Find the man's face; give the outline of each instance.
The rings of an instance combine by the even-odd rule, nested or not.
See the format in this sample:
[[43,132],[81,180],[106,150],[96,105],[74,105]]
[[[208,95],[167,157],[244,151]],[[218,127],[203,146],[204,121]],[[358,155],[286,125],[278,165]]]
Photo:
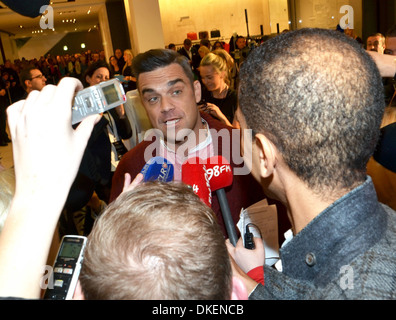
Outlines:
[[188,51],[189,51],[192,46],[192,44],[191,43],[188,43],[184,44],[185,49]]
[[383,54],[385,49],[384,43],[382,41],[380,36],[372,36],[367,39],[367,50],[371,51],[375,51],[379,53]]
[[242,49],[246,47],[246,40],[243,38],[238,38],[238,41],[237,39],[236,44],[237,48]]
[[44,87],[46,84],[46,80],[47,80],[40,70],[38,69],[34,69],[30,71],[31,76],[31,80],[27,81],[27,88],[31,91],[36,90],[41,91]]
[[396,55],[396,37],[386,37],[385,44],[386,49],[385,50],[384,52],[385,54]]
[[186,135],[186,128],[191,135],[191,130],[198,137],[202,124],[198,109],[197,104],[201,96],[201,88],[199,82],[195,81],[193,86],[180,65],[174,63],[170,65],[153,71],[140,74],[138,80],[138,88],[141,95],[141,99],[153,127],[160,130],[163,134],[166,141],[172,144],[180,145],[184,143]]

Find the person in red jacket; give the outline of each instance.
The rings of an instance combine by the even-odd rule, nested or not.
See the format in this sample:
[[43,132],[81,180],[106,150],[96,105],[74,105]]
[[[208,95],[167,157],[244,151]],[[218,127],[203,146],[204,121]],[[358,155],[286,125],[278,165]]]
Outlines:
[[[147,161],[156,156],[162,156],[171,162],[174,166],[174,181],[180,181],[182,164],[188,159],[198,157],[205,159],[215,156],[224,156],[233,168],[233,184],[225,189],[227,198],[234,223],[238,222],[241,209],[261,200],[264,196],[261,185],[254,179],[240,154],[240,131],[227,126],[209,116],[199,112],[197,105],[201,98],[201,89],[199,81],[195,81],[193,74],[187,60],[176,52],[164,49],[154,49],[138,55],[134,59],[132,68],[137,81],[137,87],[143,104],[154,129],[151,135],[124,155],[118,166],[113,178],[110,202],[116,199],[123,189],[126,172],[133,178],[139,173]],[[219,202],[215,192],[212,192],[212,208],[216,215],[223,233],[227,237]]]

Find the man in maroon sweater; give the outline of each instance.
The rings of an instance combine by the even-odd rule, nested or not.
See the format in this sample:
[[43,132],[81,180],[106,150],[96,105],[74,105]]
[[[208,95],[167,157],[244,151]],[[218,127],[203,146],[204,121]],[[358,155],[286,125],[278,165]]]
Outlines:
[[[193,74],[187,60],[175,52],[168,50],[157,49],[148,51],[135,57],[133,63],[133,71],[137,79],[137,85],[143,105],[152,124],[155,129],[153,134],[124,155],[118,166],[113,178],[110,201],[114,200],[122,191],[124,185],[125,173],[129,173],[132,179],[138,174],[149,159],[156,156],[162,156],[174,164],[175,170],[174,180],[181,180],[181,171],[182,163],[189,158],[200,157],[204,159],[216,156],[224,156],[232,166],[234,175],[232,185],[225,188],[227,199],[235,225],[239,219],[241,209],[261,200],[265,197],[262,188],[249,172],[240,155],[240,146],[239,131],[232,133],[235,129],[226,126],[209,115],[200,114],[197,105],[201,97],[201,87],[199,82],[194,80]],[[225,236],[227,236],[217,195],[213,191],[212,196],[212,208],[216,215]]]

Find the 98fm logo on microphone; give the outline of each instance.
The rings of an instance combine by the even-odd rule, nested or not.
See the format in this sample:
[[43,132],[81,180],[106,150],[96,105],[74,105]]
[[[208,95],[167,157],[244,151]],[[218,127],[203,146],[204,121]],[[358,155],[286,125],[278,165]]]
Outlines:
[[207,168],[206,171],[208,175],[208,179],[211,180],[213,176],[216,177],[217,177],[223,173],[224,172],[232,172],[231,166],[229,164],[226,164],[222,165],[216,165],[210,168]]

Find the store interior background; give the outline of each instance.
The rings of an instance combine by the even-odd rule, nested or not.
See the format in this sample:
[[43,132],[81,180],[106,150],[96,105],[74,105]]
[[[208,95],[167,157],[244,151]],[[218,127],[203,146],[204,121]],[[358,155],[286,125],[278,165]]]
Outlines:
[[[98,0],[94,1],[82,0],[54,0],[50,3],[54,11],[54,29],[44,29],[40,27],[40,17],[34,19],[21,16],[4,7],[0,8],[0,27],[1,45],[0,64],[4,63],[4,59],[29,59],[38,58],[49,53],[53,56],[67,54],[73,54],[88,50],[95,51],[104,50],[107,59],[111,56],[116,48],[125,49],[131,48],[134,54],[154,48],[166,47],[170,42],[180,46],[189,33],[207,31],[210,36],[212,30],[220,30],[220,38],[211,38],[212,41],[219,39],[228,43],[233,34],[248,36],[274,35],[285,29],[292,30],[307,27],[317,27],[329,29],[335,29],[340,20],[346,14],[339,11],[344,4],[353,7],[355,34],[365,41],[368,35],[377,32],[384,33],[396,20],[396,0],[337,0],[331,1],[317,0],[202,0],[198,2],[193,0]],[[248,19],[246,24],[246,14]]]

